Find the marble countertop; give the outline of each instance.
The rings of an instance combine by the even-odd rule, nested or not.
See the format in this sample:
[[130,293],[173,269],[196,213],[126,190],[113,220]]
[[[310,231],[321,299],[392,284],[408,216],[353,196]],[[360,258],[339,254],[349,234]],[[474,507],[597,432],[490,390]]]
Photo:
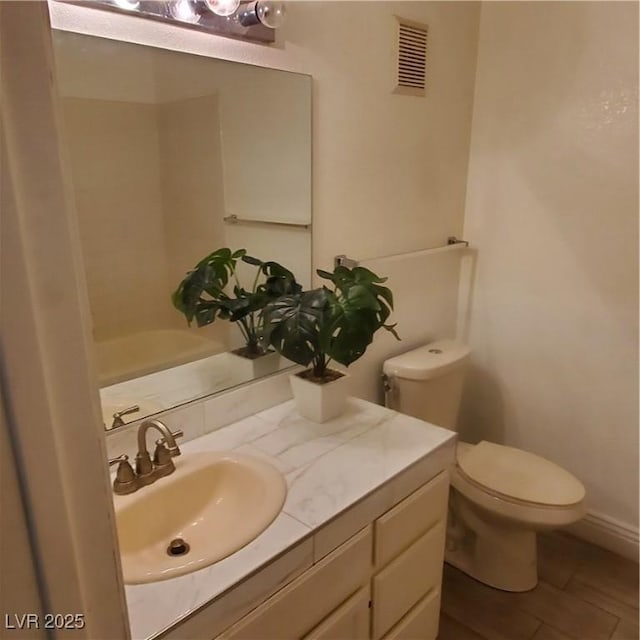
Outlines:
[[132,636],[136,640],[150,638],[172,626],[186,616],[233,586],[413,464],[454,439],[452,432],[362,400],[351,398],[345,414],[325,424],[317,424],[298,416],[291,400],[181,445],[182,453],[211,450],[231,450],[252,454],[269,460],[286,476],[288,494],[282,511],[269,527],[251,543],[225,559],[196,572],[161,582],[125,586]]

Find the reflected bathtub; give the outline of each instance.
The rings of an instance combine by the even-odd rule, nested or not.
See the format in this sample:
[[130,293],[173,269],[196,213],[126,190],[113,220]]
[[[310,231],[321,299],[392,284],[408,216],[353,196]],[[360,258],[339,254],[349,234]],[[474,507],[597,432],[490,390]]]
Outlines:
[[157,329],[132,334],[95,343],[95,348],[98,376],[100,386],[106,386],[159,371],[226,351],[225,345],[192,332],[176,329]]

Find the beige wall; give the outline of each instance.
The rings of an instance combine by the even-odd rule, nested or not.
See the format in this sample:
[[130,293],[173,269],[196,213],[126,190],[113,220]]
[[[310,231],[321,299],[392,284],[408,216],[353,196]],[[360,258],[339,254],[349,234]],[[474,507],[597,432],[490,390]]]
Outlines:
[[[313,254],[315,267],[331,267],[334,255],[345,253],[362,260],[413,251],[445,243],[447,236],[462,233],[479,16],[479,4],[462,2],[290,2],[286,25],[280,30],[276,46],[266,47],[133,18],[53,3],[53,24],[84,32],[309,74],[313,76]],[[387,336],[376,338],[376,350],[354,371],[356,392],[370,399],[378,397],[379,363],[388,355],[405,350],[423,340],[455,333],[457,259],[441,261],[436,257],[393,263],[399,310],[395,317],[404,342],[388,341]],[[429,24],[427,97],[423,98],[394,95],[396,15]]]
[[[462,230],[476,53],[479,5],[473,3],[435,2],[353,2],[313,3],[295,5],[291,23],[292,41],[305,53],[314,79],[314,169],[315,259],[318,267],[330,267],[333,255],[346,253],[362,260],[422,249],[445,243],[446,237]],[[392,94],[395,83],[395,15],[428,24],[427,97],[421,98]],[[426,299],[430,291],[422,291]]]
[[[170,295],[188,270],[207,253],[219,246],[224,235],[222,220],[224,200],[219,132],[215,95],[159,104],[63,97],[62,103],[87,282],[95,341],[102,341],[147,330],[166,328],[186,329],[185,319],[171,306]],[[217,323],[208,328],[192,330],[225,345],[229,327]]]
[[[173,292],[187,272],[193,268],[199,260],[222,244],[224,235],[223,218],[225,196],[222,175],[222,162],[217,97],[212,95],[164,103],[157,106],[162,184],[162,220],[160,224],[164,230],[167,280],[163,299],[166,305],[167,326],[183,329],[187,327],[184,317],[171,306],[169,294]],[[194,326],[191,330],[226,345],[228,330],[226,323],[217,322],[200,330]]]
[[225,213],[244,218],[276,221],[309,223],[311,216],[311,79],[296,74],[271,72],[246,65],[226,65],[220,72],[220,132],[222,141],[225,191]]
[[485,4],[482,9],[465,234],[479,252],[470,327],[474,367],[465,392],[463,434],[472,439],[488,438],[547,456],[576,474],[587,486],[590,509],[611,523],[637,530],[638,516],[638,245],[638,7],[637,3],[591,2],[543,3],[502,2]]
[[[72,169],[72,175],[93,324],[94,339],[99,341],[144,330],[166,326],[171,309],[168,301],[166,256],[162,215],[162,198],[156,105],[150,104],[65,97],[62,101],[66,140]],[[125,146],[129,151],[125,156],[121,153]]]

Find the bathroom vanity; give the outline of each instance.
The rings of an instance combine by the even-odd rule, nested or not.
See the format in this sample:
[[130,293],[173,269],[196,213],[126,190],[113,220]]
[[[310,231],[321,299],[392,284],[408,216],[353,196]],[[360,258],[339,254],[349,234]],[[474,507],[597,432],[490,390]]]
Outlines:
[[132,637],[191,640],[294,639],[435,638],[437,634],[449,483],[448,468],[454,459],[455,433],[361,400],[351,399],[344,416],[324,424],[315,424],[298,416],[291,400],[180,445],[184,455],[199,451],[222,450],[255,455],[275,465],[287,480],[288,492],[284,507],[269,527],[245,547],[211,566],[170,580],[125,586]]

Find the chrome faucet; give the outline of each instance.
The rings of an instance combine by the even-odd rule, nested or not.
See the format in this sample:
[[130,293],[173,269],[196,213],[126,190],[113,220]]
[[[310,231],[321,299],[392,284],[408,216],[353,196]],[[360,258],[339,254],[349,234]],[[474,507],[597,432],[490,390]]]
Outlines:
[[[180,450],[176,443],[175,438],[183,436],[183,432],[179,430],[171,432],[166,425],[158,420],[146,420],[138,427],[138,451],[136,455],[136,474],[139,486],[144,486],[152,483],[159,478],[169,475],[176,470],[172,458],[181,454]],[[152,428],[158,430],[162,436],[156,443],[154,455],[152,460],[147,448],[146,441],[147,431]]]

